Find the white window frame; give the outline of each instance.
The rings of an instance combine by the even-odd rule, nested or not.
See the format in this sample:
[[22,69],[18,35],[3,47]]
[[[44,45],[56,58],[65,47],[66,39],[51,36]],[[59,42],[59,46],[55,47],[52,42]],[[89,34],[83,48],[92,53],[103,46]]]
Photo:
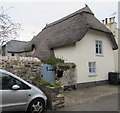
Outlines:
[[96,62],[90,62],[88,63],[89,71],[89,76],[96,76],[97,75],[96,72]]
[[[95,43],[95,51],[97,56],[103,56],[103,42],[100,40],[96,40]],[[98,51],[98,52],[97,53],[97,51]]]

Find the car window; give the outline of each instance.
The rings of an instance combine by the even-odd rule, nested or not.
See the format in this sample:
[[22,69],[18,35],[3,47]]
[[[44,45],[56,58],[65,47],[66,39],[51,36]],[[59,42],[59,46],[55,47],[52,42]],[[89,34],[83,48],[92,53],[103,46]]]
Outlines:
[[30,89],[30,87],[22,82],[11,76],[5,73],[2,73],[2,89],[5,90],[12,90],[12,86],[15,85],[16,85],[20,86],[20,90],[26,89]]
[[22,82],[16,79],[15,80],[16,85],[20,86],[20,89],[31,89],[29,86]]
[[3,73],[2,74],[2,89],[11,89],[14,84],[15,86],[15,83],[13,79],[10,75]]

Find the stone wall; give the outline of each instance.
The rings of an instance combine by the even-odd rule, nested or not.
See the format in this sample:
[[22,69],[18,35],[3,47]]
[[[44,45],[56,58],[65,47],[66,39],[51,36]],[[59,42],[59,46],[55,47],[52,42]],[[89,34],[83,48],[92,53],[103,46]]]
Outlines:
[[69,69],[63,72],[63,77],[60,78],[61,83],[63,86],[67,86],[76,85],[76,78],[75,73],[75,69],[71,68],[72,69]]
[[[57,70],[61,70],[59,68],[59,66],[69,66],[70,68],[63,71],[63,76],[59,78],[58,79],[61,84],[61,85],[66,87],[67,86],[76,86],[77,83],[76,72],[75,64],[73,63],[68,63],[60,64],[61,63],[57,64]],[[56,74],[56,76],[57,76],[57,75]]]
[[26,80],[33,80],[36,76],[40,76],[40,72],[39,67],[40,69],[41,62],[40,60],[36,58],[26,57],[9,57],[5,56],[7,57],[0,57],[0,69],[4,69],[22,78]]
[[33,82],[31,83],[38,87],[45,93],[48,98],[47,105],[48,109],[55,110],[57,110],[59,108],[64,107],[64,89],[65,88],[61,87],[58,88],[45,86],[37,82]]

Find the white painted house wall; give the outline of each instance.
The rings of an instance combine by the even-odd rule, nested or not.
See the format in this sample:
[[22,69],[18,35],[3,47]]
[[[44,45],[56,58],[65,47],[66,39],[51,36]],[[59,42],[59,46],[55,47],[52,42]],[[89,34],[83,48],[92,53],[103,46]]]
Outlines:
[[[103,32],[101,32],[94,30],[89,30],[88,32],[80,42],[79,40],[76,44],[68,46],[58,48],[54,49],[55,57],[63,57],[66,61],[67,62],[72,62],[76,64],[77,83],[81,83],[88,82],[96,81],[107,80],[108,78],[108,72],[114,71],[114,56],[111,44],[107,37],[106,36]],[[95,42],[97,40],[101,40],[103,43],[103,56],[96,56],[96,54],[95,49],[96,51]],[[91,62],[96,62],[96,72],[97,76],[94,76],[90,77],[89,74],[89,68],[88,63]]]

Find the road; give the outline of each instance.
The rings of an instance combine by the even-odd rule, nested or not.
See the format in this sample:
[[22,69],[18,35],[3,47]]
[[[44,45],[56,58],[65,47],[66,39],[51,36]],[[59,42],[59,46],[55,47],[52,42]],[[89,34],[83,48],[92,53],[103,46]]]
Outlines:
[[[115,94],[108,95],[95,99],[88,101],[75,105],[69,106],[70,107],[65,107],[61,109],[57,110],[59,111],[53,111],[55,112],[51,111],[46,111],[43,113],[68,113],[70,111],[118,111],[118,93],[113,93]],[[7,113],[14,113],[12,112],[4,112]],[[26,113],[24,112],[19,112],[22,113]],[[65,111],[67,112],[62,112]],[[17,111],[16,113],[18,113]]]
[[58,110],[61,111],[118,111],[118,94],[114,94],[110,95],[98,98],[94,100],[87,102],[82,103],[77,105],[72,106],[63,108]]

